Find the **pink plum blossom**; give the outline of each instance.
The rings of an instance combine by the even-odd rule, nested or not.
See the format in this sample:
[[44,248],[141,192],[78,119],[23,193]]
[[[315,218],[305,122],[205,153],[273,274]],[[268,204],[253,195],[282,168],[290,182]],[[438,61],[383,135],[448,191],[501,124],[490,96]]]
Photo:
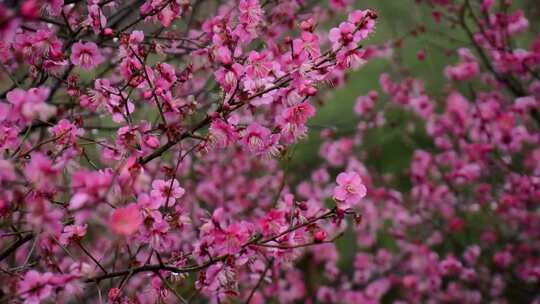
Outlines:
[[167,180],[169,181],[161,180],[154,180],[152,183],[152,191],[150,192],[151,198],[155,200],[161,204],[165,204],[169,200],[173,202],[178,199],[184,195],[185,191],[180,185],[178,181],[175,179],[173,180]]
[[362,182],[362,180],[358,174],[354,172],[341,172],[337,177],[336,181],[338,185],[334,189],[333,193],[333,197],[337,202],[339,207],[343,209],[347,209],[356,206],[360,201],[360,200],[366,196],[367,190],[366,186]]
[[72,52],[70,57],[72,64],[79,66],[84,69],[89,70],[94,68],[103,62],[104,58],[101,53],[98,47],[95,43],[91,42],[78,42],[72,45]]
[[41,273],[34,270],[29,270],[24,276],[18,287],[18,288],[22,295],[22,297],[25,301],[25,303],[34,304],[40,303],[50,297],[52,293],[53,287],[50,283],[52,277],[52,273]]
[[109,220],[109,225],[112,231],[119,235],[123,236],[127,236],[131,235],[139,230],[140,226],[142,225],[143,219],[139,209],[135,204],[130,204],[128,206],[116,209],[112,214]]

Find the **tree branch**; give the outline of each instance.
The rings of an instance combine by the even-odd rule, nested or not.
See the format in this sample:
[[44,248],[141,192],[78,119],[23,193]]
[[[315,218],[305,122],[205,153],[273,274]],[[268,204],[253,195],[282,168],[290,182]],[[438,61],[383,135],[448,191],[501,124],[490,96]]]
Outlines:
[[4,260],[6,258],[27,242],[33,239],[34,235],[32,234],[27,234],[27,235],[19,239],[13,243],[5,250],[1,253],[0,254],[0,261]]

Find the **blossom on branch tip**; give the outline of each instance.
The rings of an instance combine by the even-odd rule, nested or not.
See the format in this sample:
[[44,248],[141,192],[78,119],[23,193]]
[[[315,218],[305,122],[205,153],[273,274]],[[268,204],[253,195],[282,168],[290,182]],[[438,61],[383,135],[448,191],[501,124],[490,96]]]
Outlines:
[[262,126],[257,123],[251,123],[242,133],[242,137],[241,142],[244,148],[256,155],[264,155],[268,156],[276,154],[279,150],[278,143],[280,136],[279,134],[273,134],[271,130]]
[[175,179],[173,180],[154,180],[152,183],[152,189],[150,193],[151,198],[157,202],[162,205],[168,201],[174,205],[175,201],[183,196],[185,192],[184,188],[180,187],[179,181]]
[[362,182],[362,180],[358,174],[354,172],[341,172],[337,177],[336,181],[337,185],[334,189],[333,193],[333,197],[337,204],[338,208],[343,209],[347,209],[355,207],[359,203],[361,199],[365,197],[367,193],[367,188]]
[[102,63],[105,59],[102,55],[97,45],[93,42],[78,42],[72,45],[71,51],[72,52],[70,57],[71,61],[74,65],[79,66],[84,69],[88,70],[92,69]]

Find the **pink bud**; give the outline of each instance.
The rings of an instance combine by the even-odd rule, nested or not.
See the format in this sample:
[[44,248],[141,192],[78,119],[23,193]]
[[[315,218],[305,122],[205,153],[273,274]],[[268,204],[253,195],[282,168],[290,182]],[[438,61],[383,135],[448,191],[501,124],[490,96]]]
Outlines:
[[450,230],[454,232],[457,232],[463,229],[465,225],[465,221],[462,219],[458,217],[453,217],[448,224]]
[[308,88],[304,89],[305,94],[309,96],[313,96],[316,95],[317,91],[318,90],[314,87],[306,87]]
[[110,28],[105,28],[104,31],[103,30],[104,35],[108,36],[112,36],[113,34],[113,30]]
[[323,230],[318,230],[314,235],[314,241],[318,243],[325,241],[325,240],[327,237],[327,233]]
[[228,65],[232,64],[232,54],[228,47],[222,46],[218,48],[217,52],[217,56],[218,58],[224,65]]
[[32,0],[26,0],[20,9],[20,13],[23,17],[31,19],[39,17],[39,6],[36,1]]
[[146,136],[145,138],[145,142],[149,147],[154,148],[160,147],[159,146],[159,139],[155,136]]
[[151,91],[145,91],[143,95],[144,99],[148,99],[147,100],[151,98],[153,96],[153,92]]
[[425,60],[426,54],[424,50],[421,50],[417,52],[417,56],[416,54],[418,60],[423,61]]
[[111,288],[108,293],[108,297],[110,302],[112,302],[118,298],[120,294],[120,289],[115,287],[116,288]]
[[314,21],[311,17],[310,19],[303,21],[300,23],[300,27],[302,30],[312,32],[314,29]]
[[433,19],[434,17],[435,22],[439,23],[441,21],[442,17],[441,13],[437,11],[433,11],[432,14]]

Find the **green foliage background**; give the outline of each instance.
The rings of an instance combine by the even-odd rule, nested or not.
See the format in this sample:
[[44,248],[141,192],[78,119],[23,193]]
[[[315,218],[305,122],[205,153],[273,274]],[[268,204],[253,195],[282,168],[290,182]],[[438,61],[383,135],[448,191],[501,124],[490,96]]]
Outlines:
[[[379,101],[387,101],[389,97],[380,91],[379,77],[382,72],[392,75],[409,75],[422,80],[431,99],[436,102],[436,109],[443,107],[447,94],[451,88],[456,88],[472,102],[476,93],[469,83],[452,83],[443,76],[444,67],[457,61],[456,50],[461,47],[473,48],[462,29],[458,27],[449,29],[447,25],[436,23],[431,15],[432,9],[427,5],[418,5],[415,0],[357,0],[356,8],[363,9],[370,8],[376,10],[379,16],[376,31],[363,45],[401,42],[401,48],[394,48],[395,62],[384,59],[371,60],[359,70],[348,75],[347,84],[331,93],[326,104],[318,108],[317,114],[309,123],[310,127],[309,136],[294,147],[294,156],[284,164],[297,180],[307,176],[323,161],[318,153],[321,142],[320,133],[323,128],[332,128],[337,134],[352,134],[360,118],[354,113],[353,108],[357,97],[366,94],[371,90],[379,91]],[[367,153],[368,159],[365,164],[373,172],[393,175],[392,185],[395,189],[407,191],[410,186],[408,171],[413,151],[417,149],[433,150],[433,144],[423,131],[423,125],[414,115],[392,107],[385,116],[387,122],[385,126],[367,133],[362,145],[356,148],[356,153]],[[474,224],[438,249],[441,253],[446,252],[462,252],[465,243],[477,242],[482,227],[491,220],[489,212],[475,214],[473,219],[470,214],[465,220]],[[530,32],[518,37],[517,44],[524,48],[528,48],[540,29],[540,6],[537,0],[514,1],[511,9],[522,8],[529,19],[530,25]],[[336,242],[340,253],[339,267],[346,272],[350,270],[356,253],[362,249],[357,247],[355,235],[350,231]],[[382,231],[376,247],[396,250],[393,238]],[[428,30],[423,34],[411,35],[411,31],[423,25]],[[424,62],[417,59],[417,51],[425,50],[426,56]],[[405,132],[406,126],[412,123],[416,126],[414,133]],[[423,238],[420,230],[415,237]],[[398,71],[398,66],[406,69]],[[398,82],[399,76],[392,79]]]
[[[435,26],[428,9],[414,4],[414,1],[404,0],[366,0],[358,2],[357,7],[375,9],[379,15],[376,31],[363,45],[381,44],[391,41],[395,41],[407,35],[402,48],[395,50],[402,64],[408,67],[411,75],[429,75],[425,84],[429,91],[436,91],[441,89],[445,82],[441,73],[448,55],[441,50],[447,47],[448,43],[445,39],[430,34],[426,34],[415,37],[408,36],[409,31],[421,25],[431,29]],[[317,116],[310,121],[310,130],[308,138],[299,144],[291,166],[298,172],[303,169],[312,168],[319,163],[318,149],[321,142],[319,134],[322,128],[330,127],[337,133],[352,133],[359,119],[353,109],[357,97],[366,94],[371,90],[380,90],[379,77],[381,73],[393,73],[395,68],[387,59],[373,59],[359,70],[348,75],[347,85],[331,93],[328,103],[318,109]],[[373,158],[373,165],[383,173],[391,172],[395,173],[401,171],[406,167],[412,152],[411,148],[401,137],[401,128],[394,127],[412,117],[391,111],[387,117],[387,121],[392,121],[391,125],[370,135],[363,146],[362,150],[374,150]],[[424,49],[427,54],[426,60],[422,62],[416,58],[416,52]],[[381,99],[387,98],[381,94]]]

